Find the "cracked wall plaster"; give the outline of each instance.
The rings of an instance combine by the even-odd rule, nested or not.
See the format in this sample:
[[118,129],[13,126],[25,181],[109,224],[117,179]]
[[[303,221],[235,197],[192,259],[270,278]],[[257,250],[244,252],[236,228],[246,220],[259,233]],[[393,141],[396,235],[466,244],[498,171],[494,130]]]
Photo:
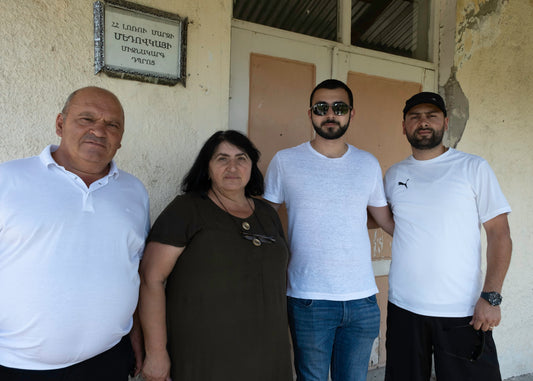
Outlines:
[[[441,27],[441,38],[440,57],[441,61],[439,85],[439,91],[445,98],[450,119],[449,128],[445,142],[447,146],[456,147],[462,137],[470,115],[468,98],[462,89],[461,82],[457,77],[458,72],[472,57],[478,50],[492,45],[500,35],[500,20],[499,16],[508,0],[450,0],[445,3],[441,17],[446,21]],[[451,29],[451,12],[454,8],[456,12],[454,20],[458,20],[455,26],[454,40],[452,40],[450,30],[446,31],[446,28]]]

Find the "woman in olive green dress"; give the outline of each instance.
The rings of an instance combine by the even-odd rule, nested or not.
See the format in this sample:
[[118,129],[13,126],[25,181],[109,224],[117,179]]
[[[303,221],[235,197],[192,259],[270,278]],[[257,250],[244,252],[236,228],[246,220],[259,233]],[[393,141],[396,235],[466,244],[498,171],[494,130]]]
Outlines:
[[152,229],[141,265],[141,285],[139,309],[145,340],[146,357],[142,372],[147,381],[280,381],[292,381],[292,372],[286,310],[286,270],[288,251],[280,221],[276,212],[265,201],[251,197],[263,194],[263,178],[256,164],[260,154],[247,137],[236,131],[229,130],[216,132],[205,144],[182,183],[183,195],[177,196],[158,217]]

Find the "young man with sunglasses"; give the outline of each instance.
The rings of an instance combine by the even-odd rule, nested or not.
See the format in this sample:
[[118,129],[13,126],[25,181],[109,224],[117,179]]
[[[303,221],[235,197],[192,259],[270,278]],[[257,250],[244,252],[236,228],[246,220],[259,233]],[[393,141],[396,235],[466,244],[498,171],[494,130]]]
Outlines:
[[[437,93],[421,92],[407,100],[404,110],[403,131],[412,147],[412,156],[390,168],[385,175],[385,190],[396,222],[392,246],[392,262],[390,270],[386,346],[387,350],[386,381],[429,381],[431,374],[432,355],[434,359],[436,376],[439,381],[456,381],[469,380],[500,381],[501,377],[492,331],[500,322],[501,289],[510,262],[512,245],[507,217],[511,210],[488,163],[482,158],[445,147],[442,142],[444,133],[449,126],[444,100]],[[484,282],[482,284],[480,227],[482,223],[487,235],[487,268]]]
[[341,81],[331,79],[321,82],[311,93],[308,114],[316,135],[313,140],[277,153],[268,167],[264,197],[276,207],[285,202],[288,213],[291,256],[288,271],[288,311],[295,356],[295,365],[298,381],[327,381],[330,368],[332,381],[365,381],[371,349],[379,330],[380,314],[375,295],[377,291],[371,261],[371,252],[367,226],[367,208],[375,220],[391,235],[394,227],[392,218],[384,193],[380,166],[375,157],[346,143],[345,133],[355,112],[352,91]]

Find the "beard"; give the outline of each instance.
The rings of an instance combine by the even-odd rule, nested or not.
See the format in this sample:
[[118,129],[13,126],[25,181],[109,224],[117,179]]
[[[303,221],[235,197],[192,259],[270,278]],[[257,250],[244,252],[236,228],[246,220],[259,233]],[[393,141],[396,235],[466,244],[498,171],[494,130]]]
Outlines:
[[[428,128],[419,128],[411,134],[406,134],[407,139],[413,148],[421,150],[428,150],[438,146],[442,143],[444,132],[444,128],[437,130],[427,127]],[[417,136],[417,133],[421,130],[431,130],[432,134],[429,136]]]
[[[318,135],[325,139],[332,140],[337,139],[343,136],[346,132],[350,122],[350,117],[346,124],[342,126],[340,123],[334,120],[327,120],[323,122],[320,126],[316,124],[312,121],[313,128]],[[330,123],[336,124],[339,127],[337,128],[334,126],[323,127],[324,125]]]

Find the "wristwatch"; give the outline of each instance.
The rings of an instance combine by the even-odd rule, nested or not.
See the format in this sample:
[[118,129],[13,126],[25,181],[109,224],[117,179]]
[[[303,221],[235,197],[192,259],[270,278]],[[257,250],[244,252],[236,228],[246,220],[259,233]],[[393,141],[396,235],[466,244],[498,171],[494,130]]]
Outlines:
[[488,301],[491,306],[498,306],[501,304],[502,300],[502,296],[497,292],[492,291],[490,292],[481,292],[481,298],[486,299],[484,300]]

